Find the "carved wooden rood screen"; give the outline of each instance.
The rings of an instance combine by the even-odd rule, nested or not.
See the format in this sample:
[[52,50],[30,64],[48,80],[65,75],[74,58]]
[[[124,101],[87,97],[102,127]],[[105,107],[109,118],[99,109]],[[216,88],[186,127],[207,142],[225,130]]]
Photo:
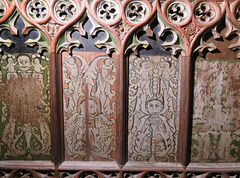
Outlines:
[[72,0],[0,0],[0,177],[136,177],[226,177],[235,178],[240,177],[240,0],[219,1],[201,0]]

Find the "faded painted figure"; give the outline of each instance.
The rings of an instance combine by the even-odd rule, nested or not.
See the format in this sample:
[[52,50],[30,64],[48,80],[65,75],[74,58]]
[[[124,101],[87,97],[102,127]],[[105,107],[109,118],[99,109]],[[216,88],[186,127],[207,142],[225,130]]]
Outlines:
[[[115,138],[113,134],[113,130],[110,126],[114,124],[115,122],[114,118],[109,119],[103,114],[99,112],[98,105],[96,101],[92,99],[89,99],[88,103],[89,107],[88,111],[89,119],[89,140],[91,140],[90,147],[91,153],[89,156],[89,160],[94,160],[95,155],[96,156],[110,160],[112,160],[113,159],[111,153],[113,151],[115,151],[115,146],[114,148],[111,144],[112,142]],[[86,104],[84,100],[83,100],[81,104],[81,112],[85,112],[86,108]]]
[[[70,56],[66,58],[63,63],[63,82],[69,86],[63,90],[65,94],[68,98],[68,103],[67,107],[65,104],[65,112],[70,113],[76,113],[77,111],[77,107],[79,96],[83,96],[82,87],[81,89],[83,73],[82,75],[80,72],[80,69],[81,71],[79,64],[76,63],[76,60],[80,61],[80,59],[76,57]],[[81,60],[84,60],[82,57]]]
[[[30,160],[39,160],[50,159],[51,146],[50,129],[50,103],[48,91],[49,90],[48,69],[48,58],[35,54],[32,55],[26,54],[13,55],[10,54],[2,56],[2,63],[0,66],[0,70],[2,74],[0,86],[0,123],[3,127],[0,130],[0,160],[15,160],[19,159]],[[35,60],[35,63],[31,62]]]
[[[114,134],[115,121],[115,117],[114,113],[115,109],[115,103],[113,99],[115,92],[112,88],[115,83],[115,65],[113,59],[112,59],[105,55],[96,57],[93,59],[84,59],[81,55],[67,56],[63,61],[64,101],[64,108],[65,116],[64,118],[65,124],[66,152],[69,160],[114,160],[113,156],[115,151],[115,140],[116,138]],[[88,113],[86,113],[86,103],[88,103]],[[86,91],[86,84],[88,89],[88,95]],[[89,147],[90,151],[85,147]]]
[[111,58],[108,58],[104,60],[104,62],[101,67],[101,71],[98,75],[97,82],[97,90],[94,95],[95,97],[99,97],[100,99],[101,107],[101,111],[107,115],[109,115],[113,114],[114,110],[114,108],[115,102],[111,103],[111,99],[115,96],[115,92],[111,90],[111,86],[115,83],[115,76],[110,77],[109,71],[111,72],[115,72],[116,69],[114,64]]
[[178,62],[176,58],[166,57],[150,56],[152,57],[146,57],[136,58],[130,57],[129,70],[130,75],[129,78],[129,160],[134,161],[145,161],[154,162],[158,161],[171,162],[176,160],[176,145],[178,130],[178,120],[177,115],[178,101],[177,103],[178,95]]
[[192,162],[207,162],[211,163],[214,162],[218,163],[233,162],[239,162],[240,158],[240,118],[239,116],[240,112],[239,107],[240,109],[240,63],[238,60],[234,61],[220,60],[207,60],[199,58],[195,64],[195,72],[194,105],[192,143],[191,158]]

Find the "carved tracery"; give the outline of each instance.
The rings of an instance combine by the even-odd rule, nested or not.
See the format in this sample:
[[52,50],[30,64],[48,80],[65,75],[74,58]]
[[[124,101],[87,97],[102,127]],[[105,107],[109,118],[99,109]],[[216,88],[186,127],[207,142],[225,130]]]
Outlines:
[[[66,148],[64,153],[52,150],[55,167],[49,173],[27,169],[18,169],[0,172],[0,176],[37,177],[192,177],[228,177],[239,176],[235,163],[222,171],[237,170],[232,173],[213,173],[214,169],[189,165],[188,158],[183,158],[182,143],[178,141],[183,139],[183,131],[192,136],[191,157],[191,162],[239,162],[239,118],[236,113],[239,108],[239,61],[239,40],[240,28],[239,1],[179,0],[132,0],[52,0],[0,0],[0,49],[1,53],[0,66],[0,103],[1,127],[0,160],[17,159],[35,160],[50,159],[51,149],[50,134],[60,142],[53,149]],[[191,91],[186,89],[191,81],[190,73],[195,56],[198,56],[195,65],[195,85],[192,103],[188,103],[192,98],[184,99]],[[106,167],[112,164],[117,166],[99,172],[92,166],[91,161],[106,161]],[[190,114],[193,103],[193,135],[187,125],[182,126],[191,116],[182,119],[182,111]],[[50,110],[56,106],[63,109],[54,110],[52,118],[58,114],[57,123],[50,133]],[[62,98],[54,100],[50,109],[50,95]],[[61,164],[63,160],[75,163],[65,167]],[[50,88],[49,69],[53,70],[51,74],[52,89]],[[28,51],[21,50],[20,46],[24,46]],[[181,67],[188,62],[189,68]],[[80,163],[76,161],[89,161],[90,163]],[[180,110],[185,107],[190,110]],[[226,125],[220,125],[222,120]],[[55,162],[56,157],[62,157]],[[151,162],[148,166],[144,162]],[[33,95],[39,100],[34,100]],[[163,164],[157,162],[168,162]]]
[[32,0],[28,3],[27,8],[27,13],[30,17],[31,18],[35,20],[42,19],[46,16],[48,12],[48,8],[46,4],[43,0],[35,1],[37,0]]
[[148,14],[149,12],[148,6],[143,2],[139,1],[133,1],[129,3],[126,8],[125,11],[126,16],[129,21],[134,23],[138,23],[144,20]]
[[114,1],[111,0],[107,1],[100,1],[98,5],[97,4],[97,8],[96,10],[98,18],[104,22],[111,22],[115,20],[119,15],[118,12],[119,14],[119,7],[117,3]]
[[58,20],[63,21],[67,21],[71,20],[74,16],[76,16],[77,11],[76,4],[75,2],[71,0],[67,0],[63,1],[59,0],[61,1],[57,1],[54,6],[54,13]]

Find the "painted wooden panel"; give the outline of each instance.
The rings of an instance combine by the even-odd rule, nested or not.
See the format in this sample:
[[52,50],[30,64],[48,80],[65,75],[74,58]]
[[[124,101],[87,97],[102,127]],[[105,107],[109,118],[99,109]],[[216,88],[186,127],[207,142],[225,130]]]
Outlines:
[[132,161],[167,162],[172,162],[176,161],[177,142],[178,130],[178,117],[177,113],[178,109],[179,67],[178,61],[175,57],[163,56],[144,56],[138,57],[131,55],[129,61],[129,119],[128,123],[129,131],[128,145],[129,155],[129,160]]
[[117,84],[116,79],[116,61],[114,56],[111,58],[103,52],[73,52],[75,53],[71,56],[64,52],[62,63],[63,82],[64,114],[65,142],[65,148],[66,160],[81,160],[90,161],[88,160],[100,161],[104,160],[107,161],[116,159],[116,88]]
[[194,162],[239,162],[240,158],[240,106],[240,62],[235,60],[235,62],[224,60],[209,60],[197,59],[195,66],[195,76],[194,99],[193,131],[192,138],[192,147],[191,160]]
[[1,55],[0,72],[0,160],[14,160],[18,159],[23,160],[41,160],[50,159],[51,146],[50,125],[49,75],[48,70],[49,59],[45,56],[38,54],[20,53],[22,54],[7,54]]

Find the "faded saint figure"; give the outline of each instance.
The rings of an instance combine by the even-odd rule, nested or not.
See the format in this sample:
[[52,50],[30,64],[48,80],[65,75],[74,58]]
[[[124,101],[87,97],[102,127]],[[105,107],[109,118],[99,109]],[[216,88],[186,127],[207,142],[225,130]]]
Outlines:
[[101,66],[101,71],[98,75],[97,80],[97,89],[94,95],[95,97],[99,97],[100,98],[101,106],[101,111],[107,115],[109,115],[113,114],[114,110],[114,103],[111,103],[111,99],[115,96],[115,92],[111,90],[111,86],[114,85],[115,81],[115,76],[111,76],[110,74],[111,72],[115,72],[116,68],[111,58],[106,58]]

